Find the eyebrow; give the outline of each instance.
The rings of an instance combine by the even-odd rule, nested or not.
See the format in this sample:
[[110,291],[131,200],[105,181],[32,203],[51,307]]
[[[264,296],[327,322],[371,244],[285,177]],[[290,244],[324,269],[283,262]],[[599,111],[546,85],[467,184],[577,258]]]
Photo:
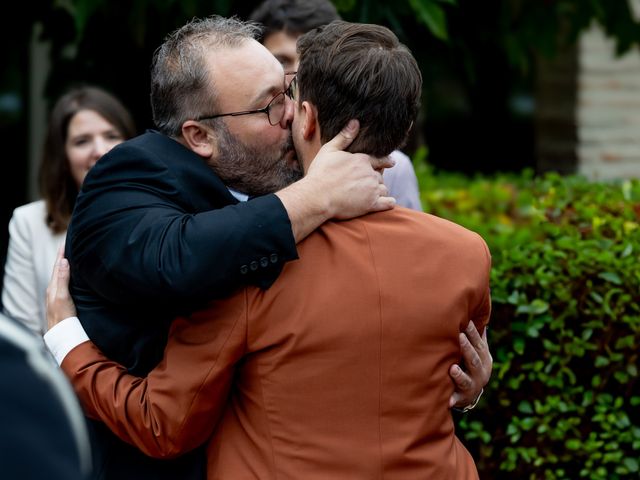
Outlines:
[[[260,100],[271,100],[271,98],[281,92],[283,90],[277,87],[271,86],[260,91],[253,99],[251,103],[253,105],[257,105]],[[283,89],[284,87],[284,82],[283,84]],[[283,77],[283,83],[284,79]]]
[[[99,135],[110,134],[114,133],[118,135],[123,136],[123,135],[120,130],[116,127],[111,127],[107,129],[97,132]],[[69,135],[67,139],[71,140],[93,135],[93,132],[81,132],[71,135]]]

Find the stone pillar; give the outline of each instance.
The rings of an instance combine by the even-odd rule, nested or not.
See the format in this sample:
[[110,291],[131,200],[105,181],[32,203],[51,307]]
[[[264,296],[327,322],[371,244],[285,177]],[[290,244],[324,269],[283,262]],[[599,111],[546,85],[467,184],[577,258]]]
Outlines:
[[[578,79],[578,100],[576,113],[578,129],[578,172],[594,180],[602,180],[620,178],[640,177],[640,51],[636,48],[621,57],[616,57],[614,41],[606,37],[600,27],[594,26],[580,37],[578,49],[579,72]],[[640,0],[629,0],[636,15],[640,12]]]

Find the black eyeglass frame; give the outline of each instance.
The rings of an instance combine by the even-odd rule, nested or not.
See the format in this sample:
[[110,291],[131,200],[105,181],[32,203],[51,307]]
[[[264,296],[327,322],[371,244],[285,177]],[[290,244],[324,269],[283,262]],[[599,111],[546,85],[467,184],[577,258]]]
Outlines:
[[[272,105],[279,97],[285,95],[294,101],[294,98],[291,87],[295,80],[297,72],[286,72],[284,76],[292,75],[294,76],[287,88],[273,97],[269,102],[266,107],[260,109],[234,112],[212,115],[202,116],[195,119],[197,121],[208,120],[228,116],[240,116],[261,113],[266,114],[269,122],[272,126],[276,125],[282,120],[282,116],[274,123],[272,123],[269,113]],[[283,116],[284,114],[284,108],[283,110]]]

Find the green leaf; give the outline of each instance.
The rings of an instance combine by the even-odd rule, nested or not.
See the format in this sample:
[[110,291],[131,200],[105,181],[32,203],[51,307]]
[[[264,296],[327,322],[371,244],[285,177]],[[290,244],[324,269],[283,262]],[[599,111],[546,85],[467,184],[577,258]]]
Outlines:
[[528,401],[524,400],[525,401],[520,402],[518,406],[518,411],[522,413],[528,414],[532,414],[534,413],[533,409],[531,405]]
[[622,384],[626,384],[628,382],[629,378],[628,374],[625,372],[620,371],[616,371],[613,375],[616,380],[620,383]]
[[565,442],[566,447],[570,450],[578,450],[582,447],[582,442],[578,439],[570,439]]
[[633,473],[637,472],[640,470],[640,466],[638,462],[635,458],[627,457],[623,459],[623,463],[628,470]]
[[617,273],[613,272],[602,272],[598,274],[599,279],[600,278],[616,285],[622,285],[622,281]]
[[434,36],[442,40],[447,41],[448,39],[448,35],[445,14],[443,9],[432,0],[409,0],[409,3],[417,15],[419,21],[425,24]]

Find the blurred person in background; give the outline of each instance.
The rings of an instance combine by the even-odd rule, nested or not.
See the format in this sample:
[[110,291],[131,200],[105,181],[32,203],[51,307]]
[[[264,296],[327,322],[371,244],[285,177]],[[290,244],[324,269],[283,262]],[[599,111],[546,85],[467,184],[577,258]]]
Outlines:
[[91,456],[86,425],[76,397],[69,383],[56,366],[40,339],[34,336],[29,329],[19,322],[0,314],[0,412],[0,477],[4,479],[37,480],[87,480],[91,467]]
[[68,225],[80,187],[87,173],[102,155],[118,144],[135,135],[134,123],[130,114],[118,99],[100,88],[89,86],[82,86],[71,90],[60,98],[53,107],[47,129],[39,175],[40,191],[42,199],[16,208],[9,224],[9,240],[2,296],[2,302],[5,314],[20,321],[36,334],[42,335],[46,330],[45,293],[58,248],[64,241]]
[[[298,69],[299,57],[296,47],[297,40],[302,35],[316,28],[341,19],[334,5],[328,0],[266,0],[249,15],[249,20],[259,23],[263,26],[262,44],[282,63],[285,72],[294,72]],[[395,162],[394,166],[384,170],[383,179],[389,191],[389,195],[395,197],[398,205],[417,210],[422,210],[417,179],[411,160],[408,156],[399,150],[394,150],[390,156]]]

